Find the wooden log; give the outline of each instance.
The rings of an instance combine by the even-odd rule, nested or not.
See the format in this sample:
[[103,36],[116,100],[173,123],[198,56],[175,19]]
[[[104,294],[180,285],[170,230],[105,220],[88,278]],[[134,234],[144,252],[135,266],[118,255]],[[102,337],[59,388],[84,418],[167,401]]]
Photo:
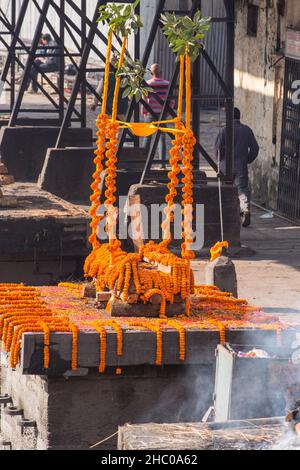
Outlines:
[[162,296],[158,294],[154,294],[149,300],[149,302],[153,305],[160,305],[162,302]]
[[110,299],[112,294],[111,291],[104,291],[102,292],[97,292],[96,295],[96,301],[99,302],[108,302]]
[[82,293],[83,297],[88,298],[96,298],[96,288],[93,284],[87,283],[88,284],[84,284],[83,287]]
[[138,302],[139,297],[137,293],[129,293],[127,300],[125,300],[125,296],[123,291],[120,295],[120,299],[124,302],[125,302],[129,304],[134,304]]
[[[160,304],[153,304],[149,302],[145,304],[141,302],[130,304],[119,299],[112,299],[110,303],[111,309],[111,317],[139,317],[158,318],[160,315]],[[173,317],[182,314],[185,310],[185,305],[183,302],[180,304],[174,304],[172,305],[167,303],[166,313],[168,317]]]

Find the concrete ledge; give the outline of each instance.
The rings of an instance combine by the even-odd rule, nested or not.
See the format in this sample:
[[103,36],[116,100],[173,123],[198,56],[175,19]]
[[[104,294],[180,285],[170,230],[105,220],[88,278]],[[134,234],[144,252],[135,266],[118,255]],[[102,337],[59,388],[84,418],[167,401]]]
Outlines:
[[[50,362],[50,367],[49,371],[44,371],[44,338],[42,333],[26,333],[23,337],[20,372],[27,375],[61,375],[71,370],[72,344],[72,335],[67,333],[51,333]],[[220,336],[218,331],[202,330],[193,329],[186,332],[186,358],[183,363],[179,358],[179,350],[178,333],[173,330],[167,330],[163,332],[163,366],[174,365],[188,366],[193,365],[213,365],[215,361],[215,351],[219,342]],[[122,356],[117,356],[117,340],[115,332],[107,332],[107,346],[106,361],[107,367],[125,367],[132,366],[155,365],[156,355],[156,334],[151,332],[123,330],[123,348],[124,352]],[[255,330],[226,330],[226,340],[232,344],[249,344],[263,347],[267,341],[272,351],[278,352],[277,336],[275,331]],[[78,339],[78,368],[99,368],[99,333],[86,333],[80,332]],[[282,349],[290,352],[292,342],[295,336],[295,330],[282,331]]]
[[[2,127],[0,133],[0,154],[1,160],[7,167],[10,174],[14,175],[16,181],[27,181],[36,182],[41,171],[42,170],[47,149],[55,145],[60,128],[56,127],[15,127],[17,128]],[[92,129],[71,128],[67,130],[65,140],[62,146],[75,146],[79,147],[91,145],[92,139]]]

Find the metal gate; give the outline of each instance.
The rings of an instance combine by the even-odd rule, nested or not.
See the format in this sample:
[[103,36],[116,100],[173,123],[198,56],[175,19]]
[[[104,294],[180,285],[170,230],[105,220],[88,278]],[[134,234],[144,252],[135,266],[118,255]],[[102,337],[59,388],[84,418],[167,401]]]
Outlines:
[[296,222],[300,222],[300,105],[295,99],[295,93],[294,82],[300,79],[300,61],[286,58],[285,75],[283,118],[280,170],[278,198],[278,209],[283,215]]

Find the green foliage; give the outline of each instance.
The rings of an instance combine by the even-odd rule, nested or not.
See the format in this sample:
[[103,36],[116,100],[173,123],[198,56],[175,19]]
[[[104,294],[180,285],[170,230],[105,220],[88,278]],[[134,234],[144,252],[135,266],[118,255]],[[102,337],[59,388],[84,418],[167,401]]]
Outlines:
[[192,61],[196,60],[200,54],[201,50],[204,46],[202,40],[206,35],[207,32],[210,28],[211,22],[211,18],[201,18],[201,11],[197,11],[193,19],[187,16],[178,16],[174,13],[166,13],[161,15],[161,22],[163,25],[163,32],[167,39],[173,52],[179,57],[185,54],[187,49]]
[[147,70],[142,65],[140,61],[135,61],[127,57],[123,65],[117,72],[116,76],[121,78],[121,88],[124,89],[123,94],[123,98],[127,97],[131,99],[135,98],[138,103],[142,98],[145,99],[153,90],[149,86],[145,85],[144,81],[144,77]]
[[124,37],[129,35],[133,33],[136,34],[143,25],[141,21],[140,16],[135,14],[135,9],[140,2],[140,0],[136,0],[133,4],[123,5],[122,4],[110,3],[106,5],[102,5],[99,10],[100,14],[98,21],[104,24],[108,24],[110,30],[119,35]]

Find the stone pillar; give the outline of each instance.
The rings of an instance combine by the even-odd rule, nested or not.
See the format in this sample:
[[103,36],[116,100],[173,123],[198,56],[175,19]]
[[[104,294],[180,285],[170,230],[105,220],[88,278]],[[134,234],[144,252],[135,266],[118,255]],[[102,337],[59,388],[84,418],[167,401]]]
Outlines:
[[214,261],[210,262],[206,265],[205,272],[205,279],[207,285],[214,285],[219,288],[223,292],[230,292],[234,297],[238,298],[238,292],[237,279],[235,267],[233,262],[226,256],[222,256]]

